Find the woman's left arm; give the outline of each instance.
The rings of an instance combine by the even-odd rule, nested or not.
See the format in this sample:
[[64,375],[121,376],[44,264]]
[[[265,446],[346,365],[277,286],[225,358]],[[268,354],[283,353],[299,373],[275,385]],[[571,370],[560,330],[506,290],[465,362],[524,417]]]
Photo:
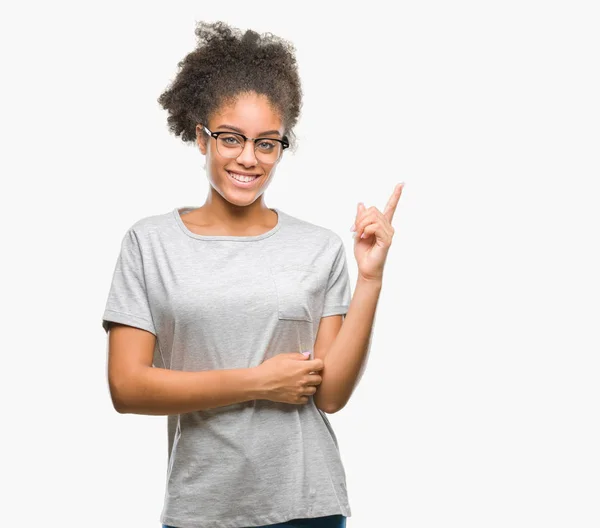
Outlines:
[[[365,208],[364,204],[359,202],[353,230],[355,230],[354,245],[354,253],[358,267],[358,279],[350,305],[337,334],[325,351],[319,350],[317,337],[314,357],[323,359],[324,367],[321,372],[322,380],[314,396],[314,401],[318,408],[328,413],[335,413],[345,406],[366,367],[376,309],[382,285],[384,266],[395,230],[391,223],[405,183],[401,183],[396,186],[382,214],[376,207]],[[330,319],[326,324],[334,326],[340,317],[324,317],[323,321]]]

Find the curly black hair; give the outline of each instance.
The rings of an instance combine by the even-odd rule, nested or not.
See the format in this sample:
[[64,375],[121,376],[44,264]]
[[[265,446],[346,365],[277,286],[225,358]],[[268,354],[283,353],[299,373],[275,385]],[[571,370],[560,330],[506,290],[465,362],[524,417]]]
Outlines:
[[293,44],[270,33],[260,34],[250,29],[243,33],[238,29],[219,21],[214,23],[198,22],[195,32],[198,38],[198,46],[178,63],[179,71],[169,87],[157,98],[160,105],[170,113],[167,119],[169,130],[185,142],[196,142],[196,123],[206,123],[222,105],[233,102],[239,94],[253,92],[267,96],[270,103],[280,114],[284,127],[284,134],[293,150],[295,146],[295,136],[292,129],[296,125],[302,104],[302,89],[295,56],[295,48]]

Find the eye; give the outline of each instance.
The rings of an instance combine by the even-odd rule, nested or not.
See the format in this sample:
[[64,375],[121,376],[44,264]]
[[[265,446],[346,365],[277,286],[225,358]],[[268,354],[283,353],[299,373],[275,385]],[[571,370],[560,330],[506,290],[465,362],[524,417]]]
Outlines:
[[258,148],[261,150],[266,152],[272,150],[276,148],[277,142],[272,140],[261,140],[258,144]]
[[219,136],[219,140],[224,144],[228,146],[236,146],[240,144],[241,144],[241,138],[234,134],[222,134]]

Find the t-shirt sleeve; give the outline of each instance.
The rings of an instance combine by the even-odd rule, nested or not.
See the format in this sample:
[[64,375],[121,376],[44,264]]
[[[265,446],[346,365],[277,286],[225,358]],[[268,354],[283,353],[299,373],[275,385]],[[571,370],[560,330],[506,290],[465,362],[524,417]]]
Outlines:
[[326,289],[323,311],[321,317],[340,314],[346,314],[350,305],[351,295],[350,280],[346,258],[345,248],[342,239],[336,235],[330,242],[330,250],[334,255]]
[[114,270],[108,297],[103,316],[102,325],[107,334],[112,321],[143,329],[157,335],[153,321],[149,304],[144,275],[142,254],[137,236],[134,230],[130,228],[122,239],[121,248]]

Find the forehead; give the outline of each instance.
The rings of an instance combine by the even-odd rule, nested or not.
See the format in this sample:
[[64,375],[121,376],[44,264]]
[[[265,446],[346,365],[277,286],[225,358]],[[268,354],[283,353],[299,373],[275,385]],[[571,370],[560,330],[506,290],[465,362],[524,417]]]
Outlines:
[[269,130],[279,130],[283,135],[283,125],[280,114],[267,97],[261,94],[251,93],[237,95],[234,101],[225,103],[215,112],[210,121],[211,127],[217,127],[222,124],[229,124],[239,128],[249,135],[260,133]]

